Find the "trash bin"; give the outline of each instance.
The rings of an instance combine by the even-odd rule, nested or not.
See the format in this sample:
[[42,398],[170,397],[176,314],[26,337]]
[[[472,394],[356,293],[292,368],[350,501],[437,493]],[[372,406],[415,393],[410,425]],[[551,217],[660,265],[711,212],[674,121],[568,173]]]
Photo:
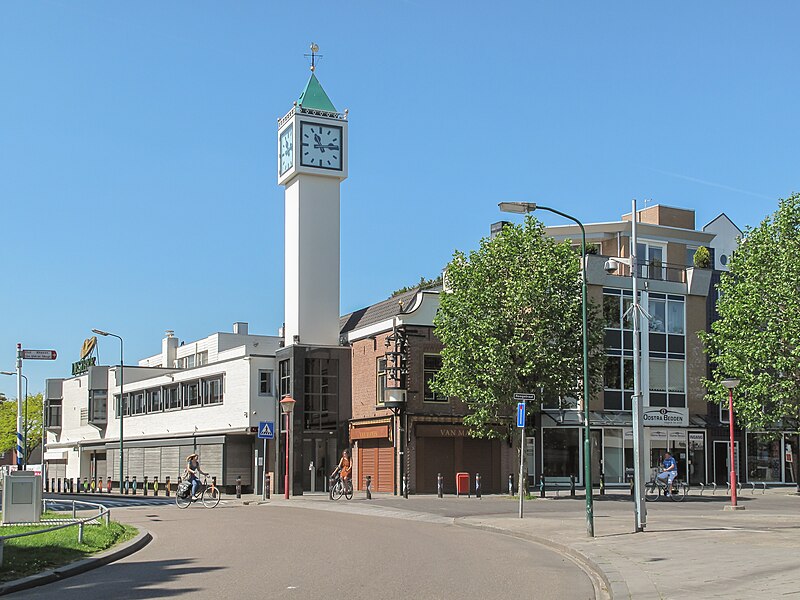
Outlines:
[[465,472],[461,472],[456,474],[456,486],[457,496],[462,495],[470,495],[470,474]]

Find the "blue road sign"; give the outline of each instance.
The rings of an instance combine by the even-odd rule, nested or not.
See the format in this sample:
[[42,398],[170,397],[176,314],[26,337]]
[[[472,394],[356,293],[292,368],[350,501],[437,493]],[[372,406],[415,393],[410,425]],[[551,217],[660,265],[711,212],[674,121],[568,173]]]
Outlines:
[[259,423],[258,432],[258,438],[263,439],[274,439],[274,422],[266,421]]
[[517,428],[524,428],[526,419],[526,409],[525,411],[526,406],[525,402],[519,402],[517,405]]

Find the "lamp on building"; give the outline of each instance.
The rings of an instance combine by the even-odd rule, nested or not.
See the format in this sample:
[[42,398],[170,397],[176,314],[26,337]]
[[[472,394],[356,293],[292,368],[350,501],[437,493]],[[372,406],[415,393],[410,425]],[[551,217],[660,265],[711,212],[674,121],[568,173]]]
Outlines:
[[109,336],[117,338],[120,343],[120,367],[119,376],[120,398],[118,407],[119,421],[119,489],[121,495],[123,488],[123,483],[124,479],[123,474],[124,469],[123,450],[123,431],[124,409],[125,404],[124,395],[124,345],[123,338],[116,334],[97,329],[92,329],[92,333],[106,337]]
[[731,502],[730,506],[725,506],[725,510],[740,510],[746,507],[737,505],[737,485],[735,455],[734,424],[733,389],[739,385],[740,380],[735,378],[726,378],[720,383],[728,390],[729,422],[730,467]]
[[[588,537],[594,537],[593,511],[593,495],[591,477],[591,449],[589,413],[589,396],[587,306],[586,253],[586,238],[584,225],[577,218],[555,209],[528,202],[500,202],[499,207],[502,212],[525,214],[538,210],[550,212],[572,221],[578,225],[581,231],[582,312],[582,340],[583,362],[583,398],[584,420],[584,478],[586,501],[586,524]],[[525,450],[521,447],[520,452]]]
[[280,400],[281,409],[286,418],[286,438],[284,487],[285,492],[284,495],[285,499],[289,499],[290,495],[290,429],[292,422],[291,418],[296,402],[291,396],[287,395]]

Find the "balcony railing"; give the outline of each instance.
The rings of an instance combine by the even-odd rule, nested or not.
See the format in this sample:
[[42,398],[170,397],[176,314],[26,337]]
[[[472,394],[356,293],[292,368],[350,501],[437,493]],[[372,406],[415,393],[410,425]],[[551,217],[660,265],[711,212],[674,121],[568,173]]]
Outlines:
[[[687,267],[685,265],[670,263],[665,263],[658,261],[638,261],[638,276],[644,279],[665,281],[683,283],[687,283],[686,271]],[[618,262],[619,268],[611,274],[615,275],[628,277],[631,276],[631,269],[626,265]],[[612,257],[601,257],[605,260]]]

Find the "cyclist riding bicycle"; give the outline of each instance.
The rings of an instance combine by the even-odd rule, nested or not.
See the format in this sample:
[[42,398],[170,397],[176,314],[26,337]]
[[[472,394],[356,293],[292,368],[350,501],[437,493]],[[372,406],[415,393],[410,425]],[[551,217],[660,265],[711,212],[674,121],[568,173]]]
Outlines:
[[203,471],[200,467],[198,454],[194,453],[187,457],[186,477],[190,481],[192,486],[191,490],[192,498],[196,497],[197,489],[200,484],[198,473],[203,475],[208,476],[208,473]]
[[673,480],[678,476],[677,463],[670,452],[665,452],[662,466],[662,470],[658,475],[658,479],[666,481],[667,485],[666,495],[670,496]]
[[352,472],[352,462],[349,449],[343,450],[342,456],[337,466],[332,473],[330,477],[336,477],[337,471],[346,487],[350,485],[350,481]]

